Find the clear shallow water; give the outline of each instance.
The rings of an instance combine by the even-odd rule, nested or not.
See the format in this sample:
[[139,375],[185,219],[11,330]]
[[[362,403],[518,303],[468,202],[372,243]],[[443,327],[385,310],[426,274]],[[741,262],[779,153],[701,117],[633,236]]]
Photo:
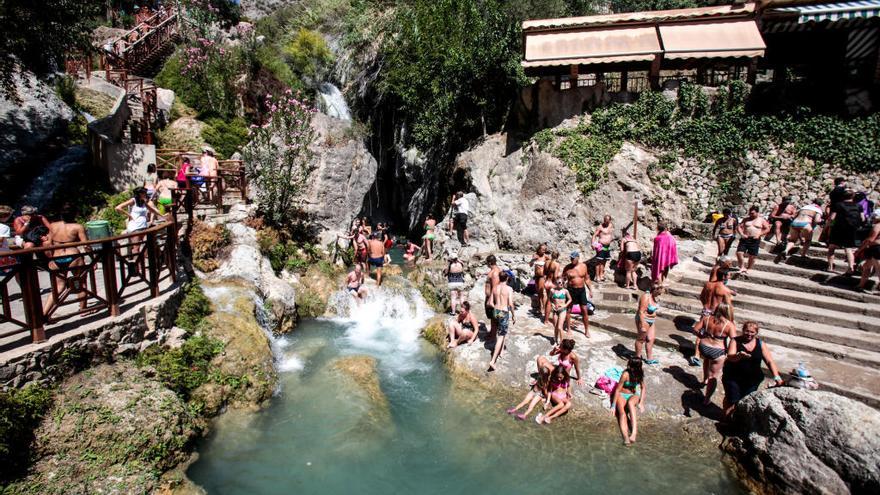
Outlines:
[[[429,312],[411,302],[413,296],[399,294],[394,296],[378,295],[375,301],[353,309],[350,318],[305,321],[292,336],[277,340],[280,392],[268,409],[256,414],[228,414],[220,419],[213,435],[201,445],[199,460],[187,471],[190,478],[212,494],[387,494],[391,493],[452,494],[618,493],[631,490],[643,493],[743,493],[739,485],[722,464],[716,447],[703,447],[693,450],[677,436],[644,427],[638,446],[622,447],[613,418],[564,418],[549,427],[515,421],[503,412],[515,399],[452,383],[438,353],[417,335]],[[333,367],[344,356],[374,356],[382,395],[371,398],[367,387],[348,379]]]

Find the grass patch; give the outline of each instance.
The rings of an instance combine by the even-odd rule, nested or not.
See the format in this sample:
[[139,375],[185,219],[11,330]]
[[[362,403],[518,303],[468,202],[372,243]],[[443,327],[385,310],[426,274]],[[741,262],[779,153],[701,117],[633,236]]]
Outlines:
[[159,380],[185,400],[188,400],[192,392],[197,388],[210,380],[215,373],[209,369],[211,360],[224,349],[224,345],[221,341],[205,336],[193,336],[184,342],[179,349],[164,350],[156,345],[150,347],[137,357],[137,365],[142,366],[151,366],[156,370]]
[[97,119],[104,118],[110,114],[115,103],[114,97],[104,93],[88,88],[77,86],[75,90],[75,97],[78,104],[81,109]]
[[52,393],[49,389],[34,385],[30,385],[18,390],[0,391],[0,480],[10,480],[24,471],[27,467],[30,460],[30,446],[34,438],[34,430],[48,410],[52,403]]
[[212,312],[211,303],[197,282],[191,282],[187,287],[185,296],[178,310],[175,325],[193,333],[199,326]]

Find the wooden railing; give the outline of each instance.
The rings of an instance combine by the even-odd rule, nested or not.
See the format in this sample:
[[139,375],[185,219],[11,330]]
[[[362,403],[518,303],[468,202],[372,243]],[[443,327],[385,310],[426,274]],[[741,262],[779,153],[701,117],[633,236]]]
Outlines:
[[[217,177],[203,177],[196,175],[187,175],[187,186],[183,191],[189,192],[193,205],[206,204],[215,206],[218,211],[222,211],[224,195],[231,192],[237,193],[243,202],[247,202],[247,192],[248,184],[244,165],[241,160],[218,160]],[[156,151],[157,163],[157,171],[161,174],[165,172],[171,172],[176,175],[178,169],[184,158],[189,158],[193,166],[197,168],[200,158],[200,154],[193,152],[177,149],[160,149]]]
[[111,48],[110,52],[104,48],[103,66],[104,70],[115,69],[133,70],[163,48],[177,36],[179,32],[178,16],[176,10],[172,9],[165,12],[158,12],[138,23],[136,27],[108,43]]
[[140,77],[130,75],[126,69],[107,69],[105,73],[105,79],[112,84],[125,90],[126,95],[135,96],[141,104],[142,114],[138,129],[132,131],[131,142],[142,144],[154,144],[154,139],[152,126],[158,117],[158,102],[157,87]]
[[[177,279],[177,256],[178,234],[176,221],[168,221],[141,231],[108,238],[0,253],[15,263],[0,267],[0,339],[29,332],[33,343],[46,341],[46,326],[94,313],[115,316],[120,314],[120,305],[130,298],[149,291],[149,298],[159,297],[161,283],[169,278],[172,283]],[[59,250],[69,254],[56,254]],[[71,312],[69,306],[76,306]]]

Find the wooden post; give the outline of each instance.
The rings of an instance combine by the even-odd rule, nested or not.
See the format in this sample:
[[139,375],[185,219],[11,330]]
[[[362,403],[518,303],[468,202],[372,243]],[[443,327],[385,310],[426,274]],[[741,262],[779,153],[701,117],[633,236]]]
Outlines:
[[115,317],[119,315],[119,307],[116,274],[116,261],[113,242],[108,240],[101,243],[101,260],[105,289],[105,297],[108,303],[110,310],[110,315]]
[[[166,248],[165,250],[167,258],[167,266],[169,270],[172,282],[177,282],[176,265],[176,258],[177,252],[176,250],[178,241],[177,228],[177,224],[175,220],[166,228],[167,232],[166,239]],[[176,218],[174,214],[172,214],[172,218]]]
[[29,253],[20,257],[19,273],[21,274],[22,288],[22,297],[25,311],[26,319],[31,330],[32,340],[33,343],[40,343],[46,341],[45,324],[37,270],[33,258],[33,254]]
[[624,92],[628,91],[628,71],[623,71],[621,72],[620,83],[620,92]]
[[223,214],[223,179],[218,170],[218,174],[216,177],[216,188],[215,190],[217,195],[216,202],[216,207],[219,214]]
[[652,62],[650,69],[649,75],[649,79],[650,87],[654,90],[660,90],[660,69],[662,61],[662,54],[657,54]]
[[151,232],[147,234],[146,243],[149,281],[151,297],[159,297],[159,273],[158,268],[157,237],[155,232]]
[[746,82],[751,85],[754,85],[756,81],[757,63],[758,65],[757,56],[750,59],[747,69],[747,73]]

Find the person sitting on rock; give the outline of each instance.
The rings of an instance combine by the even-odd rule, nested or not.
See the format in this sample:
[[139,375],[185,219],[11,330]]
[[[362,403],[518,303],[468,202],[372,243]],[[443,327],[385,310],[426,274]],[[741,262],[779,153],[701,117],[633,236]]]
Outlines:
[[34,206],[26,205],[21,207],[21,215],[17,217],[13,220],[12,229],[15,235],[24,239],[23,248],[25,249],[32,248],[38,245],[38,236],[28,234],[37,227],[42,226],[48,230],[51,227],[49,221],[42,215],[38,214],[38,210]]
[[463,301],[457,315],[448,321],[447,326],[448,338],[449,342],[447,346],[448,349],[454,348],[465,342],[471,344],[476,340],[478,335],[479,325],[475,315],[470,310],[470,303],[467,301]]
[[355,264],[353,270],[347,275],[346,282],[346,290],[360,301],[364,300],[366,297],[366,289],[363,287],[365,278],[363,271],[360,264]]
[[[544,402],[544,410],[547,406],[546,401],[550,394],[550,372],[539,367],[537,379],[531,382],[529,391],[519,404],[507,410],[508,414],[514,415],[517,420],[525,420],[536,406],[540,402]],[[526,412],[517,414],[517,411],[528,405]]]
[[619,429],[622,436],[624,445],[630,445],[636,441],[638,430],[638,412],[644,412],[644,404],[646,400],[646,389],[642,361],[636,357],[631,357],[628,362],[627,369],[623,372],[612,393],[610,402],[612,415],[617,416]]
[[[573,352],[576,342],[572,339],[563,339],[560,344],[553,347],[550,352],[550,356],[557,356],[557,365],[563,366],[570,374],[572,367],[575,371],[577,384],[583,387],[583,376],[581,370],[579,357]],[[547,357],[539,355],[536,362],[539,372],[544,372],[549,374],[555,367]]]
[[410,240],[407,240],[406,248],[403,257],[405,261],[413,261],[417,258],[418,254],[421,250],[421,247]]
[[758,324],[753,321],[748,321],[743,324],[741,335],[730,340],[727,349],[727,357],[723,367],[722,378],[722,383],[725,393],[723,406],[725,419],[729,419],[737,403],[744,397],[758,390],[764,379],[761,363],[765,363],[771,372],[776,386],[780,386],[784,384],[777,367],[772,357],[769,346],[757,337],[759,330]]
[[546,405],[554,405],[546,414],[537,414],[536,419],[537,424],[550,424],[552,420],[568,412],[571,408],[571,398],[572,398],[569,373],[563,365],[559,365],[551,372],[551,379],[549,388],[550,393],[545,402]]

